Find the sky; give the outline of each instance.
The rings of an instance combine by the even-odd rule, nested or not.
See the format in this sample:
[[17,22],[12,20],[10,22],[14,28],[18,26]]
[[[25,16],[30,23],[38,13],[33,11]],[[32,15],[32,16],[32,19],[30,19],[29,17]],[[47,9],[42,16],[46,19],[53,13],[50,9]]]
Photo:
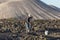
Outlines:
[[53,5],[60,8],[60,0],[40,0],[42,1],[49,5]]

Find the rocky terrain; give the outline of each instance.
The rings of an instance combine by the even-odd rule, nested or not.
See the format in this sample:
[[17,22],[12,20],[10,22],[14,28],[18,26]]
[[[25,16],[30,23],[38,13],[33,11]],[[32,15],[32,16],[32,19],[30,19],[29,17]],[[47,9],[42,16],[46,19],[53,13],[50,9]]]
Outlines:
[[[25,23],[26,22],[21,20],[15,19],[6,19],[2,20],[1,18],[0,23],[0,40],[55,40],[59,39],[60,40],[60,20],[36,20],[32,22],[31,21],[32,28],[31,26],[31,31],[28,33],[26,33]],[[49,34],[47,35],[44,34],[45,30],[48,30],[49,32]]]

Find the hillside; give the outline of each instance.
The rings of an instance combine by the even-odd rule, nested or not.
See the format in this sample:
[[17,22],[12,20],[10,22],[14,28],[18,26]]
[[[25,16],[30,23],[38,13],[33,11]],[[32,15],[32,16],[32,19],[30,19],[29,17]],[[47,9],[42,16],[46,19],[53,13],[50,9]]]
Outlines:
[[27,14],[31,14],[32,15],[34,19],[53,19],[51,20],[56,19],[60,19],[60,15],[59,17],[60,13],[60,12],[55,10],[55,9],[46,4],[41,1],[37,0],[15,0],[11,1],[13,0],[9,0],[5,2],[0,4],[0,19],[4,19],[13,18],[18,18],[22,19],[20,18],[25,19],[23,18],[27,17]]
[[[48,5],[43,2],[39,0],[0,0],[0,40],[60,40],[60,13],[59,8],[58,8],[54,6]],[[30,23],[31,24],[31,28],[30,32],[26,32],[26,27],[25,22],[27,21],[28,15],[28,14],[32,14],[31,15],[33,18]],[[48,35],[45,35],[45,31],[48,31],[49,32]]]

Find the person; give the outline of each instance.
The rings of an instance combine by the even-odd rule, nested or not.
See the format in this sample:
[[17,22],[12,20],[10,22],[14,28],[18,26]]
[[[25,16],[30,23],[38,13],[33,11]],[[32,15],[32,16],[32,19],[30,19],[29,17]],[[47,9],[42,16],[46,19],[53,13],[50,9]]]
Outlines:
[[27,20],[27,22],[25,22],[26,30],[26,32],[29,32],[31,29],[31,22],[30,24],[32,17],[29,13]]

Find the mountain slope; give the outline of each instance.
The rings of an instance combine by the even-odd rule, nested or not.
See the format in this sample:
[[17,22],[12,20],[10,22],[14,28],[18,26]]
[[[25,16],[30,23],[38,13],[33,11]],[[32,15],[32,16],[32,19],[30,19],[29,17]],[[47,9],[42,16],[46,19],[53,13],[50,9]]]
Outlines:
[[55,10],[55,9],[49,6],[42,2],[38,0],[16,0],[12,1],[13,0],[9,1],[8,1],[4,3],[0,4],[0,19],[9,18],[21,18],[22,19],[26,17],[28,15],[26,14],[31,14],[32,15],[34,19],[60,19],[60,18],[59,14],[60,16],[60,12]]

